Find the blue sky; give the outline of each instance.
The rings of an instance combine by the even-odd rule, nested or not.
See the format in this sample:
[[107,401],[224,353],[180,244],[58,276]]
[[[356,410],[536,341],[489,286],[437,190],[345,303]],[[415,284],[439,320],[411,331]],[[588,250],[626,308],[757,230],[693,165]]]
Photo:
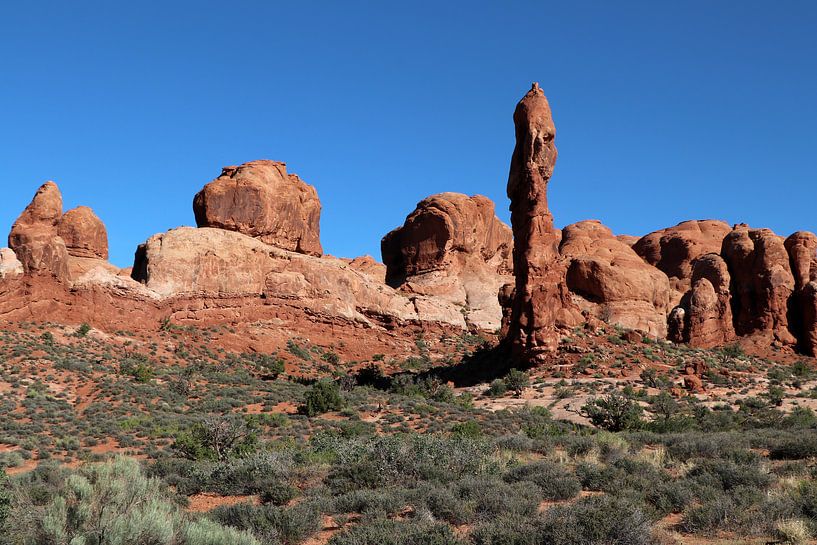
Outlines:
[[769,227],[786,236],[797,229],[817,230],[817,1],[564,2],[357,2],[85,2],[16,2],[3,5],[4,32],[0,35],[0,189],[0,232],[5,233],[41,183],[52,178],[62,189],[66,209],[81,204],[91,206],[108,226],[112,262],[128,267],[137,244],[156,232],[194,223],[191,197],[224,166],[262,158],[280,160],[317,189],[323,203],[322,238],[325,251],[339,256],[379,255],[379,238],[400,223],[422,197],[445,190],[487,195],[497,202],[498,216],[508,221],[505,187],[513,140],[512,111],[533,80],[541,82],[554,110],[559,158],[550,187],[550,205],[558,226],[589,218],[601,219],[617,233],[641,234],[688,219],[715,218]]

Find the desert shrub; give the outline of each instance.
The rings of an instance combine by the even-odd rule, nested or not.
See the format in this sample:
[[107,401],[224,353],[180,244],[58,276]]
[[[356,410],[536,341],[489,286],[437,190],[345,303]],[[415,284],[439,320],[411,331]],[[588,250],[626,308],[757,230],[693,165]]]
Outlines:
[[84,337],[90,332],[91,328],[91,326],[87,323],[83,323],[75,330],[74,334],[75,336],[80,338]]
[[500,456],[494,445],[488,440],[456,436],[448,437],[437,435],[410,434],[405,436],[380,436],[373,438],[341,440],[327,436],[317,436],[313,442],[313,447],[317,453],[334,458],[326,483],[334,490],[347,491],[353,489],[394,484],[404,486],[411,486],[420,481],[446,483],[461,479],[466,476],[495,475],[505,469],[509,461]]
[[191,523],[184,531],[184,538],[187,545],[260,545],[259,541],[247,531],[240,531],[230,527],[224,527],[217,523],[207,519],[201,519]]
[[765,472],[757,465],[737,464],[728,460],[702,460],[698,465],[688,472],[687,477],[706,484],[715,484],[724,490],[731,490],[741,487],[756,489],[764,489],[770,485],[773,479],[771,475]]
[[783,543],[791,545],[805,545],[812,538],[808,523],[800,519],[788,519],[778,522],[775,528],[775,537]]
[[612,432],[617,432],[640,428],[643,424],[641,417],[643,411],[640,405],[634,400],[618,391],[614,391],[602,398],[592,398],[581,408],[581,412],[597,427]]
[[423,495],[421,500],[432,515],[437,519],[456,525],[461,525],[473,520],[474,514],[474,506],[465,500],[449,488],[435,487],[429,487]]
[[19,499],[12,508],[7,535],[12,543],[25,543],[33,545],[49,545],[54,543],[122,545],[179,545],[178,536],[185,536],[183,545],[208,545],[212,543],[227,543],[237,545],[259,545],[250,535],[232,531],[215,524],[202,526],[190,521],[173,500],[160,480],[146,477],[135,460],[119,458],[102,464],[87,464],[75,471],[52,472],[45,476],[50,481],[51,495],[36,503],[31,495],[26,493],[26,484],[31,484],[31,479],[22,479],[17,485],[18,491],[14,496]]
[[817,434],[811,433],[796,436],[783,441],[771,447],[769,455],[771,459],[797,460],[817,457]]
[[359,513],[371,517],[382,517],[396,515],[407,503],[407,492],[403,489],[384,488],[376,490],[361,489],[352,491],[333,498],[329,508],[332,513]]
[[245,419],[237,416],[228,417],[209,417],[200,422],[196,423],[186,431],[176,435],[173,449],[181,455],[192,460],[211,460],[224,461],[232,457],[246,455],[254,451],[257,447],[257,429]]
[[507,389],[513,391],[516,396],[520,396],[524,389],[530,385],[530,379],[528,374],[517,369],[511,369],[505,377],[504,380]]
[[540,542],[556,545],[571,545],[579,543],[614,545],[646,545],[651,543],[650,522],[640,506],[624,499],[611,496],[599,496],[582,499],[570,506],[554,506],[546,512],[541,523]]
[[402,521],[378,520],[371,523],[353,527],[352,528],[334,536],[329,540],[329,545],[463,545],[463,543],[455,537],[450,526],[446,524],[414,521]]
[[338,385],[332,381],[324,379],[317,382],[305,393],[304,401],[299,410],[301,413],[311,417],[331,411],[340,410],[343,406],[343,402]]
[[475,545],[540,545],[537,528],[530,517],[504,515],[495,519],[478,524],[470,533],[470,540]]
[[454,424],[451,429],[452,434],[459,436],[475,438],[482,436],[482,430],[480,424],[474,420],[471,420]]
[[6,524],[11,507],[11,494],[8,483],[8,479],[4,474],[0,476],[0,533],[5,532]]
[[489,387],[487,391],[487,394],[492,397],[501,397],[507,392],[508,388],[505,381],[501,379],[496,379],[491,382]]
[[552,462],[543,460],[516,467],[505,474],[505,481],[512,482],[528,481],[537,485],[541,491],[544,499],[553,500],[564,500],[574,498],[581,491],[581,484],[576,476],[567,471],[564,467]]
[[490,520],[504,514],[514,514],[531,516],[536,513],[542,494],[537,486],[529,482],[519,482],[510,484],[491,478],[467,477],[454,485],[455,493],[468,504],[476,520]]
[[261,541],[264,545],[275,544],[293,545],[301,542],[320,530],[320,512],[315,505],[305,502],[289,508],[282,508],[269,505],[257,506],[245,503],[219,507],[209,512],[208,517],[223,525],[250,532]]

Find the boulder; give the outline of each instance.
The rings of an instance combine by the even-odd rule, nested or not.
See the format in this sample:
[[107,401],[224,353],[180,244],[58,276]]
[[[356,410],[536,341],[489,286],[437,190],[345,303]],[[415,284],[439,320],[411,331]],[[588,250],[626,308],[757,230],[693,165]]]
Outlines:
[[692,264],[695,259],[705,254],[720,252],[724,237],[731,231],[730,226],[722,221],[712,220],[693,220],[680,223],[675,226],[650,233],[638,240],[633,246],[634,251],[648,263],[663,271],[669,278],[671,288],[681,295],[691,288]]
[[9,248],[0,248],[0,279],[22,275],[24,271],[22,264],[17,258],[14,252]]
[[65,213],[60,219],[57,227],[57,233],[63,240],[70,256],[82,258],[94,258],[104,260],[108,260],[108,241],[107,232],[104,224],[89,207],[80,206]]
[[407,292],[437,297],[461,307],[468,321],[481,329],[494,331],[500,327],[502,314],[498,299],[499,288],[511,280],[512,231],[496,217],[494,205],[490,199],[479,195],[471,197],[457,193],[442,193],[423,199],[406,219],[404,225],[392,231],[382,239],[381,248],[384,263],[386,267],[386,281],[392,286]]
[[194,197],[193,208],[198,227],[209,227],[235,231],[283,249],[304,254],[322,256],[319,227],[321,207],[316,190],[294,174],[288,174],[284,163],[260,159],[237,166],[224,167],[219,177],[209,183]]
[[557,320],[562,310],[573,306],[564,281],[565,267],[559,256],[559,235],[553,226],[553,218],[548,208],[547,189],[557,158],[555,139],[556,131],[548,101],[538,84],[534,83],[531,89],[518,104],[514,113],[516,143],[511,162],[506,192],[511,202],[511,222],[514,239],[513,264],[515,283],[508,324],[502,328],[506,333],[505,342],[510,345],[514,354],[532,362],[544,359],[558,348],[559,338]]
[[723,240],[721,254],[727,264],[732,282],[731,291],[735,330],[739,336],[760,335],[786,345],[793,345],[797,341],[789,330],[788,315],[788,305],[795,286],[795,281],[791,270],[789,258],[783,239],[768,229],[752,229],[742,224],[736,226]]
[[62,215],[62,196],[55,182],[49,181],[40,187],[31,202],[14,223],[8,238],[9,245],[21,263],[25,274],[50,274],[61,280],[68,280],[68,253],[64,240],[57,234],[57,225]]
[[666,317],[669,310],[670,293],[668,277],[660,270],[644,262],[631,247],[614,236],[611,230],[596,220],[587,220],[570,225],[562,229],[562,237],[559,252],[569,263],[566,276],[567,287],[575,295],[578,306],[590,314],[607,322],[643,332],[658,338],[666,337]]

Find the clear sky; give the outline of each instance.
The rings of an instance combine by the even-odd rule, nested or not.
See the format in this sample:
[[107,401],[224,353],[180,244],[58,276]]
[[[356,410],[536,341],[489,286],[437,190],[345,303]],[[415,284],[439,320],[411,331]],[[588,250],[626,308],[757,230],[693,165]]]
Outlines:
[[715,218],[769,227],[786,236],[797,229],[817,230],[817,1],[705,1],[449,2],[320,1],[138,2],[36,1],[3,3],[0,39],[0,230],[3,236],[41,183],[51,178],[61,186],[66,209],[82,204],[91,206],[107,225],[113,263],[130,266],[136,245],[154,233],[193,223],[192,196],[224,166],[262,158],[278,160],[317,188],[323,204],[321,227],[324,250],[337,256],[378,255],[381,236],[400,224],[421,198],[444,190],[485,195],[496,201],[499,217],[508,222],[505,188],[513,140],[512,109],[534,80],[540,82],[554,110],[559,158],[550,187],[550,205],[558,226],[589,218],[601,219],[617,233],[641,234],[688,219]]

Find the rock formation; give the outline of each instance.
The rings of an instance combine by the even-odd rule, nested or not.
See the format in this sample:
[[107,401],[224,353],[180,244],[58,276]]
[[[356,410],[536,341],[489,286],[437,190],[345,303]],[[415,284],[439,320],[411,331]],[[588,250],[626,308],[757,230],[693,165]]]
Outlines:
[[728,224],[715,220],[694,220],[684,222],[672,227],[653,232],[641,238],[633,245],[633,249],[648,263],[663,271],[669,278],[671,288],[678,293],[678,297],[691,288],[692,264],[695,259],[705,254],[720,252],[723,239],[732,230]]
[[554,140],[556,132],[548,102],[538,84],[534,83],[531,89],[518,104],[514,113],[516,144],[512,157],[507,188],[507,194],[510,200],[511,220],[514,239],[513,261],[515,281],[509,324],[503,327],[507,332],[506,340],[517,354],[534,361],[555,350],[558,344],[557,320],[562,310],[571,306],[569,294],[563,281],[565,268],[558,255],[559,235],[553,226],[553,219],[548,207],[547,187],[557,159],[557,151]]
[[692,288],[685,294],[680,306],[675,309],[669,319],[669,338],[675,342],[685,342],[696,347],[708,348],[726,344],[733,341],[735,337],[731,307],[730,292],[731,278],[725,261],[715,252],[698,257],[694,260],[691,280]]
[[58,235],[58,224],[62,214],[62,196],[56,184],[50,181],[40,187],[31,202],[13,224],[8,240],[9,246],[14,252],[21,263],[26,274],[51,274],[62,280],[68,279],[68,254],[65,242]]
[[288,174],[284,163],[260,159],[237,166],[224,167],[219,177],[207,184],[194,198],[193,207],[198,227],[212,227],[234,231],[256,238],[265,243],[287,250],[310,255],[320,256],[322,251],[319,226],[321,205],[314,187],[306,183],[294,174]]
[[404,225],[387,234],[380,244],[386,271],[386,279],[389,284],[406,292],[438,297],[461,307],[469,323],[485,330],[495,330],[500,327],[502,314],[497,295],[500,287],[511,281],[512,231],[495,216],[494,203],[480,194],[472,197],[457,193],[443,193],[423,199],[406,219]]
[[80,206],[65,213],[60,219],[58,225],[58,235],[64,240],[69,256],[84,258],[108,259],[108,241],[107,232],[104,224],[89,207]]
[[559,250],[560,254],[569,261],[566,279],[567,286],[574,295],[580,309],[611,324],[616,324],[626,328],[639,330],[658,338],[666,338],[666,316],[669,310],[670,294],[669,281],[663,272],[643,261],[631,247],[614,236],[611,230],[596,220],[589,220],[570,225],[562,229],[562,238]]
[[132,276],[160,298],[196,297],[209,298],[247,298],[267,301],[285,301],[306,311],[310,314],[343,319],[368,325],[372,324],[372,318],[403,322],[412,321],[438,322],[461,328],[466,326],[458,307],[429,297],[403,295],[336,258],[308,256],[284,250],[239,233],[220,229],[183,227],[155,235],[138,248]]
[[0,279],[17,276],[23,274],[24,270],[21,262],[17,258],[13,251],[9,248],[0,248]]
[[754,335],[767,336],[781,344],[792,345],[797,342],[789,330],[788,319],[788,306],[795,284],[783,239],[768,229],[751,229],[745,225],[737,225],[723,240],[721,255],[726,262],[732,279],[731,295],[735,332],[741,336]]
[[817,236],[810,232],[800,231],[793,234],[786,239],[784,245],[789,255],[795,286],[790,307],[790,327],[798,339],[801,350],[805,353],[813,356],[817,354]]

